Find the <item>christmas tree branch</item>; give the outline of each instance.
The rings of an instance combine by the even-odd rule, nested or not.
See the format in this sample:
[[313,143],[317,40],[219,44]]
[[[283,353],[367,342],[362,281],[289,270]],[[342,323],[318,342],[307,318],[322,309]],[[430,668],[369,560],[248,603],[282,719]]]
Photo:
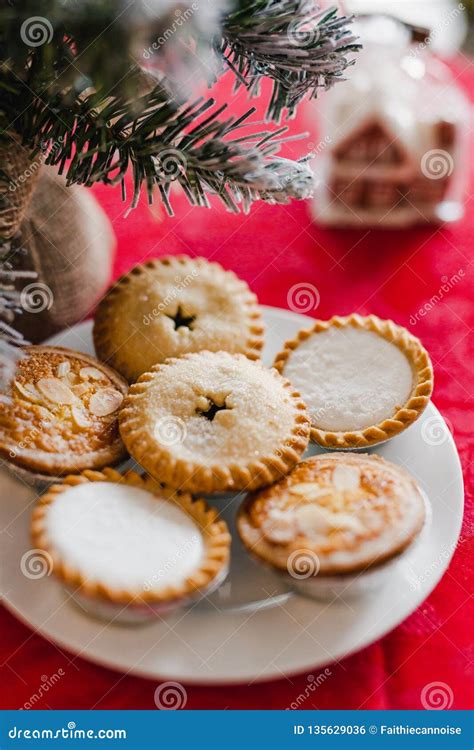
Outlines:
[[[108,184],[124,183],[125,176],[130,168],[133,177],[134,191],[131,206],[136,206],[143,185],[151,202],[157,189],[167,210],[171,215],[170,192],[171,184],[177,181],[193,205],[209,206],[208,193],[216,194],[231,211],[238,211],[239,204],[246,212],[254,200],[258,199],[273,203],[287,202],[292,197],[301,199],[310,196],[313,185],[312,173],[304,164],[275,157],[287,128],[231,138],[245,126],[254,109],[239,117],[220,118],[227,106],[216,107],[213,99],[199,99],[192,104],[179,106],[171,100],[168,88],[156,83],[150,92],[134,100],[134,104],[95,92],[82,96],[64,112],[57,114],[59,103],[56,96],[48,102],[42,97],[42,106],[31,107],[22,123],[23,140],[36,145],[30,157],[34,160],[43,149],[43,162],[58,167],[60,173],[65,172],[68,183],[90,186],[99,181]],[[16,81],[17,96],[23,87]]]
[[273,90],[267,113],[268,119],[280,120],[285,109],[291,118],[295,115],[297,105],[306,94],[315,97],[320,88],[328,89],[336,80],[341,78],[345,69],[352,64],[347,55],[358,50],[360,46],[348,27],[352,19],[338,16],[335,8],[321,12],[312,0],[240,0],[240,6],[228,15],[224,20],[222,42],[218,43],[218,51],[237,76],[237,85],[243,83],[248,86],[253,95],[259,95],[260,80],[265,77],[273,80]]

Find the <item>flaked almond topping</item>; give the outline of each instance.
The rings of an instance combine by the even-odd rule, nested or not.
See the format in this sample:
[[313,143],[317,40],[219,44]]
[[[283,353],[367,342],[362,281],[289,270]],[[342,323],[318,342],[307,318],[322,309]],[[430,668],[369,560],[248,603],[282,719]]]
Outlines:
[[55,403],[62,404],[72,404],[75,400],[75,396],[69,387],[62,381],[54,377],[52,378],[42,378],[37,383],[37,387],[42,394],[49,400]]
[[300,507],[295,511],[295,517],[297,525],[301,532],[307,535],[328,533],[332,529],[331,519],[332,513],[316,505],[311,504]]
[[86,411],[82,406],[76,404],[72,406],[71,412],[73,420],[76,426],[81,429],[85,429],[89,428],[92,424],[88,415]]
[[338,464],[334,470],[332,476],[332,480],[335,488],[341,491],[357,491],[360,487],[360,472],[357,467],[343,464]]
[[104,388],[99,390],[91,396],[89,403],[89,411],[96,416],[106,416],[117,410],[120,406],[124,398],[121,392],[113,388]]
[[60,378],[66,375],[70,370],[70,363],[67,361],[61,361],[57,367],[56,372],[57,377]]
[[[51,413],[47,408],[38,405],[36,408],[39,415],[41,417],[49,423],[50,423],[51,417]],[[44,428],[44,423],[43,426]]]
[[293,540],[296,534],[295,522],[294,515],[290,512],[277,509],[273,509],[266,518],[262,521],[262,531],[269,540],[275,543],[286,544]]
[[331,488],[325,487],[321,487],[319,484],[311,482],[302,482],[289,487],[290,492],[303,497],[309,500],[315,500],[331,493]]
[[89,389],[89,385],[85,383],[80,383],[78,384],[73,386],[72,389],[74,393],[78,396],[81,396],[85,394]]
[[15,379],[14,384],[19,393],[25,398],[30,401],[40,401],[41,397],[34,385],[30,383],[23,384],[16,380]]
[[361,521],[356,517],[347,513],[332,513],[331,523],[334,530],[338,530],[351,531],[355,533],[363,532],[364,527]]
[[340,513],[334,512],[316,505],[306,505],[299,508],[295,512],[295,516],[297,525],[301,532],[308,536],[317,535],[315,536],[324,535],[334,531],[348,531],[356,533],[364,531],[363,525],[359,519],[347,513]]
[[81,379],[86,380],[100,380],[105,378],[104,374],[96,368],[91,366],[86,366],[81,368],[79,374]]

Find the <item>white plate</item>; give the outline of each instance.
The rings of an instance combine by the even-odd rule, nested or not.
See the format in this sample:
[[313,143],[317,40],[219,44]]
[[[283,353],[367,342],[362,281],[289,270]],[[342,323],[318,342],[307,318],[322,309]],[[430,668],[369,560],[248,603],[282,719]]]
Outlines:
[[[70,601],[60,584],[48,575],[33,581],[21,572],[21,558],[31,547],[29,539],[29,518],[34,492],[6,474],[1,475],[0,526],[3,530],[0,542],[5,605],[28,625],[64,648],[102,665],[159,680],[169,679],[191,683],[230,683],[259,681],[316,669],[366,646],[391,630],[419,606],[440,579],[456,546],[462,520],[463,488],[460,464],[451,434],[435,407],[431,405],[420,420],[402,435],[381,446],[377,451],[386,458],[404,466],[417,478],[432,503],[432,521],[424,531],[423,538],[396,566],[386,586],[377,592],[346,602],[340,599],[328,604],[289,595],[280,579],[244,554],[237,539],[234,543],[231,576],[219,592],[192,609],[175,613],[165,620],[134,628],[104,624],[88,617]],[[283,342],[312,320],[283,310],[264,308],[267,329],[266,362],[270,363]],[[54,343],[92,353],[91,323],[84,323],[54,338]],[[222,497],[214,500],[231,526],[239,500]]]

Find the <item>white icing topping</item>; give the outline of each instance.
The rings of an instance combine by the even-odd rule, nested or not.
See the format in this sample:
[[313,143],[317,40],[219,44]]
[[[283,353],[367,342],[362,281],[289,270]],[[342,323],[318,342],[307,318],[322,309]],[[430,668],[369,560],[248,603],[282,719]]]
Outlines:
[[359,470],[356,466],[340,463],[335,466],[332,476],[332,480],[336,489],[342,491],[355,491],[359,489],[360,485],[360,474]]
[[291,352],[284,369],[284,373],[300,392],[310,412],[314,426],[326,430],[343,431],[363,429],[393,416],[397,410],[405,404],[409,397],[413,386],[413,374],[409,361],[400,349],[374,332],[349,327],[344,329],[334,328],[313,335]]
[[149,591],[158,592],[170,586],[179,586],[199,567],[204,551],[203,538],[197,525],[179,507],[168,501],[160,499],[143,489],[106,482],[93,482],[74,486],[60,494],[48,508],[46,518],[46,532],[54,550],[65,564],[78,571],[90,582],[99,582],[115,590]]

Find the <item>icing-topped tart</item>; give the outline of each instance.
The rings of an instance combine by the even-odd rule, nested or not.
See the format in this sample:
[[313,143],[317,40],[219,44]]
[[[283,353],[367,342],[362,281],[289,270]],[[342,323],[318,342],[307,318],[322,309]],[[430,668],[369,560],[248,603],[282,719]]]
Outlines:
[[232,491],[256,488],[272,482],[286,474],[299,459],[309,441],[309,420],[299,395],[290,384],[275,371],[238,354],[205,351],[186,355],[155,366],[151,372],[143,374],[131,388],[120,414],[120,432],[129,452],[156,479],[170,486],[194,492]]
[[425,520],[425,503],[422,493],[410,475],[401,468],[375,455],[344,453],[328,453],[310,458],[299,463],[284,479],[270,487],[248,496],[239,510],[237,522],[239,533],[246,547],[260,559],[290,574],[296,579],[305,573],[297,567],[306,560],[306,564],[313,567],[308,577],[358,573],[397,556],[411,544],[420,532]]
[[31,346],[25,348],[17,364],[16,372],[8,394],[2,396],[2,407],[0,411],[0,454],[13,464],[33,472],[58,476],[66,473],[79,472],[86,468],[101,468],[108,464],[117,462],[127,455],[118,430],[118,412],[128,388],[126,381],[109,367],[88,355],[62,347],[44,346]]
[[[61,485],[54,485],[36,504],[32,518],[32,537],[35,548],[42,551],[49,561],[53,574],[66,584],[77,600],[91,612],[116,615],[123,619],[145,618],[183,603],[188,599],[204,593],[222,581],[226,574],[229,560],[230,538],[226,524],[201,500],[194,501],[190,495],[173,493],[164,489],[150,477],[130,472],[123,476],[113,469],[107,468],[102,472],[85,471],[82,475],[67,477]],[[119,605],[115,609],[106,605]]]
[[242,353],[251,359],[258,359],[263,345],[263,325],[256,297],[245,282],[216,263],[180,255],[159,258],[137,266],[115,283],[98,306],[94,324],[94,342],[98,356],[110,364],[132,382],[155,364],[185,353],[206,350]]
[[312,328],[300,331],[295,339],[287,342],[283,351],[276,356],[275,366],[300,392],[310,413],[312,427],[311,438],[324,447],[342,449],[361,448],[377,444],[403,431],[419,417],[428,404],[433,388],[433,371],[429,356],[419,340],[402,327],[374,316],[364,317],[355,314],[347,317],[334,317],[327,321],[316,321]]

